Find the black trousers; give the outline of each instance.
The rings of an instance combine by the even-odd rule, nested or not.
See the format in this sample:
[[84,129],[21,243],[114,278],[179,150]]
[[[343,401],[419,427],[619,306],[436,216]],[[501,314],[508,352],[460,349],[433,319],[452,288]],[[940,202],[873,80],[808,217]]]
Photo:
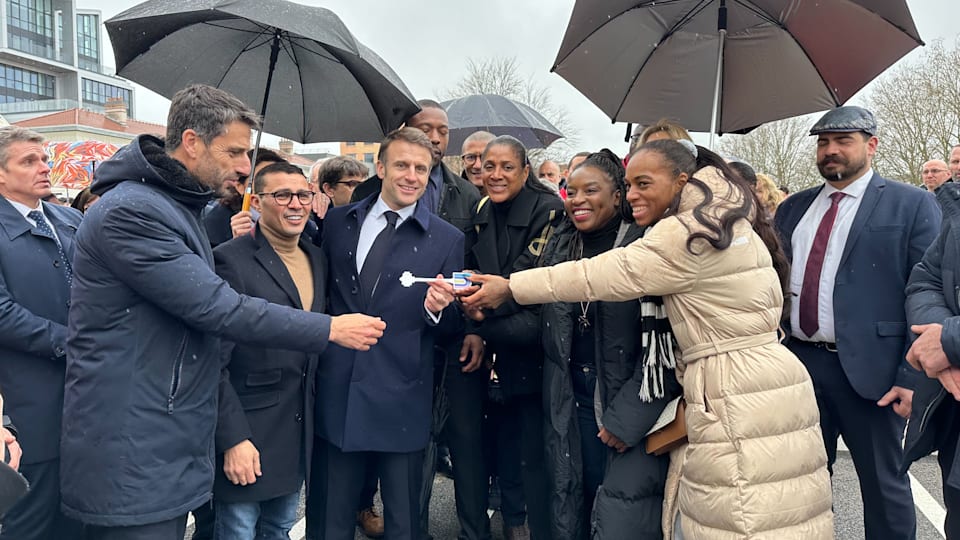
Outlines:
[[30,491],[12,507],[3,518],[0,528],[0,540],[44,540],[83,539],[84,525],[63,515],[60,510],[60,465],[59,458],[38,463],[20,465],[19,472],[30,482]]
[[484,403],[484,418],[485,459],[491,475],[496,477],[500,491],[500,511],[505,526],[514,527],[523,525],[527,519],[526,506],[524,498],[520,452],[521,433],[517,431],[519,427],[516,422],[508,422],[504,420],[510,413],[503,404],[488,400]]
[[445,375],[445,385],[448,402],[449,414],[444,427],[444,433],[454,465],[453,474],[456,508],[460,526],[459,540],[486,540],[490,538],[489,520],[487,515],[488,475],[485,467],[483,449],[484,444],[482,426],[489,371],[482,367],[471,373],[463,373],[458,358],[450,358]]
[[854,390],[842,368],[837,354],[797,340],[790,340],[789,347],[803,362],[811,376],[821,417],[821,427],[826,448],[829,469],[832,474],[837,453],[838,437],[842,435],[851,455],[859,480],[863,502],[865,535],[866,540],[914,540],[916,536],[916,515],[908,476],[898,474],[903,455],[901,444],[906,421],[894,413],[892,407],[878,407],[874,401],[862,397]]
[[187,515],[157,523],[137,526],[123,527],[100,527],[88,526],[88,540],[182,540],[185,534]]
[[533,540],[548,540],[551,536],[550,520],[548,501],[550,492],[545,463],[544,436],[544,425],[541,393],[508,397],[504,404],[504,415],[502,425],[508,432],[519,433],[520,450],[519,456],[524,499],[526,503],[528,524]]
[[357,509],[358,512],[365,510],[374,506],[374,498],[377,491],[378,483],[378,478],[376,466],[376,461],[373,459],[369,459],[366,466],[366,470],[360,502]]
[[[327,441],[319,437],[314,437],[311,471],[310,488],[307,494],[305,508],[306,532],[306,540],[323,540],[325,530],[327,490]],[[338,492],[333,492],[336,497]]]
[[944,530],[947,540],[955,540],[960,539],[960,488],[954,487],[947,483],[954,464],[960,438],[960,403],[956,403],[948,393],[936,412],[937,418],[930,420],[944,423],[943,433],[938,442],[938,460],[941,470],[943,495],[946,512]]
[[389,540],[417,540],[421,539],[419,502],[423,471],[423,451],[404,453],[370,452],[345,452],[326,442],[327,484],[325,531],[324,540],[351,540],[355,537],[356,509],[360,500],[366,469],[367,460],[372,458],[376,461],[384,510],[385,534]]

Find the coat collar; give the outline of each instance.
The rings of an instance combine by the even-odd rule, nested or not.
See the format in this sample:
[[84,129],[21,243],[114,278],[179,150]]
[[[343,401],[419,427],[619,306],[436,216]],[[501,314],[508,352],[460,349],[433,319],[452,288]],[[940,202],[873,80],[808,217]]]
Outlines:
[[5,231],[11,240],[21,235],[31,231],[32,228],[26,220],[6,198],[0,196],[0,225]]
[[[0,196],[0,226],[11,240],[27,233],[31,233],[35,236],[49,239],[56,241],[53,237],[47,235],[34,228],[6,198]],[[56,230],[62,246],[68,256],[72,255],[73,243],[73,238],[77,225],[64,220],[58,210],[47,203],[41,201],[44,214]]]
[[[359,227],[363,222],[367,214],[380,195],[380,191],[378,191],[368,196],[352,206],[348,211],[348,215],[355,219]],[[418,202],[412,217],[404,222],[411,221],[417,223],[424,232],[429,228],[430,210]]]
[[[530,222],[539,198],[537,193],[525,185],[513,200],[507,216],[507,225],[517,227],[526,227]],[[475,221],[476,225],[485,225],[491,223],[493,218],[493,206],[487,195],[481,201],[478,207],[478,212]]]
[[[298,308],[303,309],[299,293],[288,270],[273,247],[264,235],[260,233],[260,225],[257,224],[254,238],[257,248],[253,256],[288,297],[292,305]],[[322,311],[324,304],[324,284],[321,278],[323,262],[321,252],[312,245],[307,238],[301,236],[299,246],[306,254],[309,260],[314,278],[314,297],[311,311]]]

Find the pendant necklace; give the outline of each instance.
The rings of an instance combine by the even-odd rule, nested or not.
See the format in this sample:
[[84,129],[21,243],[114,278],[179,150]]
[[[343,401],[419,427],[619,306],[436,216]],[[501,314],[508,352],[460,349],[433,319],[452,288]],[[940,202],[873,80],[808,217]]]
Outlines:
[[[588,318],[588,310],[590,305],[589,301],[585,302],[579,302],[581,310],[581,314],[578,318],[578,328],[582,336],[592,326]],[[579,261],[583,256],[583,245],[581,237],[580,252],[578,258]]]

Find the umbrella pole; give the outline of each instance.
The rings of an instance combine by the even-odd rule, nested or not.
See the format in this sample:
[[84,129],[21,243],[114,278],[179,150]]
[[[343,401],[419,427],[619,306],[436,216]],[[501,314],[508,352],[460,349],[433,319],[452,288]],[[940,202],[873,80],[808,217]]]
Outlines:
[[710,143],[710,149],[715,151],[715,139],[718,129],[720,109],[720,103],[722,87],[723,60],[725,41],[727,33],[727,15],[726,0],[720,0],[720,4],[718,16],[718,24],[719,42],[717,60],[717,66],[711,120]]
[[280,30],[275,28],[275,32],[272,42],[268,73],[260,117],[261,121],[261,126],[258,131],[251,159],[251,170],[248,176],[245,188],[242,205],[242,211],[249,211],[253,191],[254,177],[254,170],[263,131],[263,121],[266,114],[272,79],[277,61],[280,47]]

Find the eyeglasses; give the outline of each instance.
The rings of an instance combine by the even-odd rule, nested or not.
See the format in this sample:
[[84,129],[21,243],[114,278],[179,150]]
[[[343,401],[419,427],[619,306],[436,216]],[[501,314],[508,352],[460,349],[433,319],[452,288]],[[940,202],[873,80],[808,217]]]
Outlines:
[[939,174],[948,171],[944,169],[925,169],[920,172],[924,175],[929,174]]
[[482,158],[482,154],[466,154],[461,156],[462,161],[470,166]]
[[351,189],[356,189],[362,182],[363,181],[351,180],[349,181],[339,181],[335,183],[337,184],[344,185],[350,188]]
[[277,204],[283,206],[287,206],[292,202],[294,194],[302,205],[307,205],[311,204],[316,194],[314,191],[299,191],[295,193],[288,190],[282,190],[282,191],[263,193],[258,193],[258,196],[262,197],[266,196],[273,197]]

